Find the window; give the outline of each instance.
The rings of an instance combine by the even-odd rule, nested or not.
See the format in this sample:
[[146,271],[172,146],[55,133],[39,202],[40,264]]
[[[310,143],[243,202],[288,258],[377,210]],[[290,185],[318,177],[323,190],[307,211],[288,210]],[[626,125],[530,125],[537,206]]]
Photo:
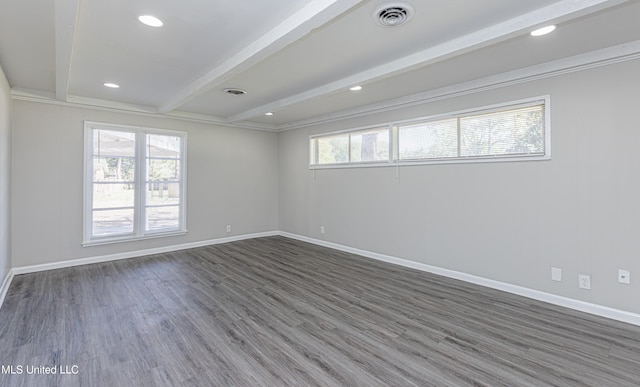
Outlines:
[[85,184],[84,245],[96,244],[135,239],[186,232],[185,205],[185,167],[186,133],[182,132],[102,124],[85,122]]
[[383,128],[357,130],[310,137],[311,151],[311,168],[320,168],[350,166],[366,163],[370,165],[406,165],[423,163],[477,162],[509,160],[537,160],[550,158],[550,143],[548,97],[539,98],[443,115],[405,122],[393,123]]
[[311,143],[312,153],[312,164],[321,165],[334,165],[356,163],[362,163],[386,161],[389,159],[390,150],[389,129],[385,127],[330,135],[312,138]]
[[535,105],[474,114],[469,114],[445,120],[429,121],[419,124],[398,126],[399,160],[418,160],[458,158],[517,156],[544,155],[544,103]]

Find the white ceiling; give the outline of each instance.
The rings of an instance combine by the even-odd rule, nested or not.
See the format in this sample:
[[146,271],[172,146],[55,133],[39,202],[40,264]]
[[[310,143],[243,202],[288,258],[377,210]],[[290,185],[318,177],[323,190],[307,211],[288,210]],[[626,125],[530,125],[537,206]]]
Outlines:
[[[0,0],[0,63],[16,96],[168,115],[255,128],[282,130],[422,101],[495,85],[528,79],[606,61],[636,58],[640,55],[640,1],[608,0],[402,0],[415,8],[413,19],[401,26],[386,29],[375,22],[373,15],[379,5],[398,1],[320,0],[176,0]],[[156,29],[137,22],[140,14],[152,14],[163,20],[164,26]],[[556,32],[536,39],[527,33],[546,24],[558,24]],[[249,93],[241,97],[226,94],[224,88],[242,88]],[[103,82],[120,83],[120,89],[105,88]],[[348,91],[349,86],[363,85],[361,92]]]

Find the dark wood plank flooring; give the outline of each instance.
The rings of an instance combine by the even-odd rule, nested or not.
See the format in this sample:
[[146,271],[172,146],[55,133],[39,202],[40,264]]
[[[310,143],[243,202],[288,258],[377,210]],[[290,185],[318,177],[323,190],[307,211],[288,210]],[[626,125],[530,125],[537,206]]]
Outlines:
[[[0,312],[0,386],[334,386],[468,386],[640,386],[640,328],[450,279],[280,237],[268,237],[131,259],[16,276]],[[35,367],[56,367],[56,375],[31,374]]]

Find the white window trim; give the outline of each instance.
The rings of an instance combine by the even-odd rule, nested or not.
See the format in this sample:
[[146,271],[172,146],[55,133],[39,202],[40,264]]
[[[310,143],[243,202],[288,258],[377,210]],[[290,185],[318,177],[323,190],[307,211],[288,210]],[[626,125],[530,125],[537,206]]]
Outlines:
[[382,125],[378,125],[355,129],[332,132],[319,135],[310,136],[309,145],[310,143],[310,168],[317,169],[313,167],[328,168],[335,168],[347,166],[349,167],[378,166],[381,164],[386,164],[391,161],[349,161],[345,163],[327,164],[314,164],[314,159],[317,160],[318,151],[317,146],[317,141],[311,141],[313,139],[317,138],[330,137],[344,134],[348,135],[348,142],[349,158],[351,158],[350,150],[351,148],[351,135],[360,133],[360,132],[389,130],[389,151],[390,159],[392,156],[393,149],[392,132],[392,128],[387,124]]
[[[167,237],[187,234],[187,221],[186,217],[187,211],[187,157],[186,153],[187,147],[187,135],[186,131],[180,131],[133,126],[84,121],[84,162],[83,201],[83,247]],[[148,134],[176,136],[181,138],[181,153],[180,174],[181,178],[180,191],[180,216],[178,220],[179,225],[178,229],[172,230],[149,231],[145,233],[142,216],[139,212],[144,204],[146,189],[139,189],[134,199],[134,229],[132,233],[107,236],[92,237],[93,185],[93,129],[101,129],[118,131],[135,132],[136,136],[136,181],[144,187],[146,179],[146,168],[144,142],[138,140]]]
[[[309,169],[330,169],[376,167],[403,166],[445,164],[476,163],[531,161],[551,160],[551,99],[550,95],[534,97],[474,108],[455,111],[412,119],[403,120],[368,126],[313,135],[309,136],[310,151],[309,160]],[[531,106],[537,103],[543,103],[545,108],[544,123],[544,141],[545,147],[544,154],[520,155],[506,155],[459,157],[448,159],[426,159],[398,160],[398,126],[417,124],[432,121],[443,120],[449,118],[456,118],[483,113],[489,113],[510,108],[516,109],[522,107]],[[364,131],[384,127],[388,127],[390,131],[390,160],[381,162],[354,162],[331,164],[314,164],[317,160],[317,149],[315,149],[317,142],[313,139],[336,135]]]

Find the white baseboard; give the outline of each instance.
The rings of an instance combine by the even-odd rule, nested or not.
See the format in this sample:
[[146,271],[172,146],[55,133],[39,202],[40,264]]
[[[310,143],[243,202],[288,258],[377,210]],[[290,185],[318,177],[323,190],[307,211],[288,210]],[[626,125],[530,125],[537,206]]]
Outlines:
[[0,289],[0,307],[1,307],[13,278],[16,275],[76,266],[131,258],[181,250],[236,241],[277,235],[310,243],[402,266],[419,270],[499,290],[594,315],[640,326],[640,314],[625,311],[569,298],[481,277],[400,258],[355,248],[282,231],[267,232],[248,234],[156,248],[71,260],[36,265],[17,267],[11,269],[5,278]]
[[429,265],[396,257],[381,254],[308,237],[280,231],[281,236],[306,242],[390,263],[427,272],[503,291],[536,300],[611,319],[640,326],[640,314],[625,311],[544,292],[460,272]]
[[13,275],[24,274],[76,266],[104,262],[138,257],[175,251],[236,241],[255,238],[280,235],[276,230],[271,232],[266,232],[241,235],[201,241],[176,245],[166,246],[156,248],[132,251],[121,253],[98,256],[41,264],[17,267],[13,268]]
[[14,276],[14,274],[13,269],[10,269],[4,279],[0,288],[0,309],[2,306],[4,301],[11,283]]

